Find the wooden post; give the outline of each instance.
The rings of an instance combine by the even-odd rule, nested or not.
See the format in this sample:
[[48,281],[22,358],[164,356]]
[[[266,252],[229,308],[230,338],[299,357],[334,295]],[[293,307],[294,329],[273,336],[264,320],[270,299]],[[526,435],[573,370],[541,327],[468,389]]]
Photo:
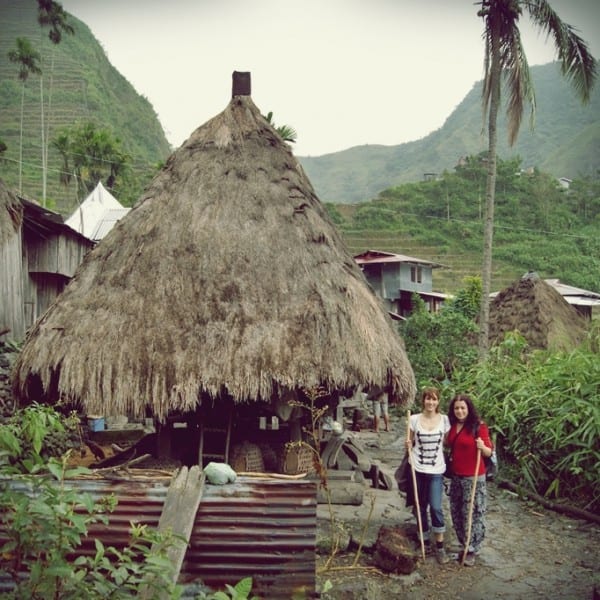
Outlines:
[[464,548],[460,566],[463,566],[464,564],[470,543],[472,524],[472,518],[474,506],[474,501],[476,489],[476,486],[481,457],[481,450],[478,448],[477,453],[475,471],[473,478],[469,507],[468,518],[468,525]]
[[[176,583],[179,576],[192,531],[195,518],[202,494],[205,477],[199,466],[195,465],[189,469],[184,466],[174,475],[171,481],[158,525],[158,530],[162,532],[170,531],[174,535],[173,544],[166,552],[173,565],[172,581]],[[168,600],[166,592],[155,589],[152,582],[140,589],[138,596],[143,600],[149,600],[153,599]]]
[[[423,537],[423,532],[420,509],[418,490],[415,471],[412,459],[412,445],[408,443],[407,448],[409,461],[411,472],[416,511],[417,513],[417,519],[422,556],[425,560],[425,549]],[[407,412],[407,440],[410,440],[410,418],[411,414],[409,409]]]

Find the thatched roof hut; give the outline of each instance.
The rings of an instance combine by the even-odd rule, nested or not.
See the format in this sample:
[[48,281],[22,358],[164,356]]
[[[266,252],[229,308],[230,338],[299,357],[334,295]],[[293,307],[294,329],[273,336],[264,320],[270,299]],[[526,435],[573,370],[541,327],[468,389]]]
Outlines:
[[249,96],[249,74],[234,74],[234,96],[224,111],[197,129],[171,157],[134,207],[86,258],[68,288],[31,331],[14,370],[13,387],[19,399],[32,400],[39,394],[52,401],[64,398],[79,401],[89,413],[142,415],[146,409],[162,421],[170,411],[194,410],[201,397],[232,398],[235,403],[274,399],[287,391],[324,387],[329,391],[374,383],[391,385],[396,396],[411,401],[415,390],[414,375],[393,325],[340,238],[301,167],[286,144],[259,111]]
[[491,346],[504,340],[505,333],[517,330],[527,341],[530,347],[538,349],[569,350],[580,344],[586,334],[587,328],[585,320],[554,288],[534,273],[529,273],[497,294],[490,306],[489,338]]

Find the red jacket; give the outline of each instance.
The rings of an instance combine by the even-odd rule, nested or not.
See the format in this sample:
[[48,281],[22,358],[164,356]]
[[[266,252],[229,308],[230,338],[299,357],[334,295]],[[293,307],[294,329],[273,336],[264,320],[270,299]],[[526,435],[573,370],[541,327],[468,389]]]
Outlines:
[[[447,444],[451,450],[452,456],[452,470],[455,475],[466,477],[471,477],[474,475],[477,455],[477,449],[475,438],[467,428],[463,427],[457,435],[457,423],[454,423],[448,433]],[[485,423],[481,422],[479,426],[479,437],[481,437],[487,447],[491,449],[493,448],[488,429]],[[482,454],[480,461],[478,475],[485,475],[485,470],[484,458]]]

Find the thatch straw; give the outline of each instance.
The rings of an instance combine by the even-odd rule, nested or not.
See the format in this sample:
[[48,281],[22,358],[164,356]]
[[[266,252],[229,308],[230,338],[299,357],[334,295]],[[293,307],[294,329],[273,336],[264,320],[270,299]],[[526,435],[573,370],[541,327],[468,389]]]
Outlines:
[[414,395],[414,377],[401,342],[379,300],[375,297],[342,241],[299,164],[288,147],[260,113],[249,96],[235,96],[225,110],[200,128],[173,154],[138,203],[88,255],[71,283],[30,333],[14,369],[14,391],[21,399],[34,400],[37,392],[54,401],[61,397],[80,401],[90,413],[142,415],[146,406],[161,420],[172,410],[194,409],[201,394],[217,399],[230,395],[236,402],[269,400],[283,389],[310,389],[320,386],[333,390],[372,383],[393,385],[395,395],[408,402]]
[[497,295],[490,306],[489,340],[491,344],[500,343],[508,331],[518,331],[527,341],[530,347],[536,349],[570,350],[579,345],[586,335],[587,328],[585,320],[556,290],[542,279],[534,275],[528,275],[516,281]]

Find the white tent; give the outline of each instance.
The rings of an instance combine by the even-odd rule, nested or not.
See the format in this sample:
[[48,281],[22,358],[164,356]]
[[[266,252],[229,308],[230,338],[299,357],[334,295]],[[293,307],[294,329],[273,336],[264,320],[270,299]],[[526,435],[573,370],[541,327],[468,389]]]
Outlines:
[[66,221],[67,225],[79,233],[90,239],[96,241],[105,236],[115,223],[127,213],[130,209],[122,206],[114,196],[104,188],[101,182],[98,182],[97,186]]

